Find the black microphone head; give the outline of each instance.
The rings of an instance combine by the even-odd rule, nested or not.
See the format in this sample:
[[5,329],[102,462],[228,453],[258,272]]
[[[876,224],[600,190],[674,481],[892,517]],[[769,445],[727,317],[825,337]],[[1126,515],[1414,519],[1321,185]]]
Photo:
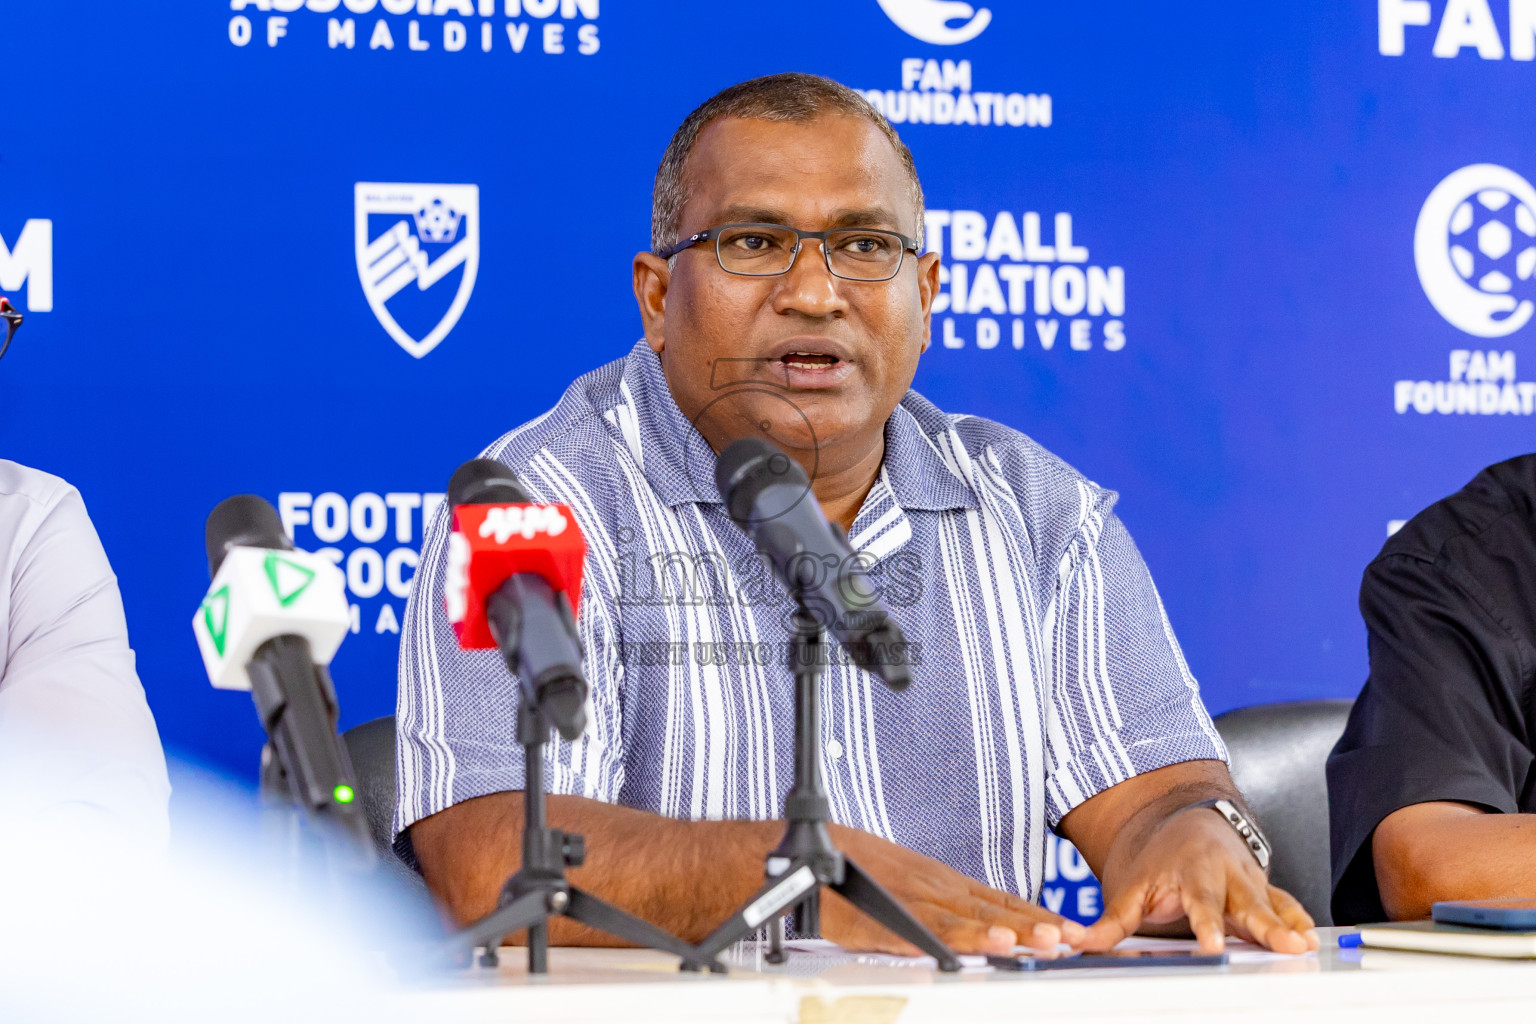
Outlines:
[[493,459],[477,458],[464,463],[453,473],[448,485],[447,497],[451,506],[466,504],[508,504],[529,503],[531,499],[511,470],[502,463]]
[[256,495],[236,495],[221,501],[212,511],[207,519],[205,537],[211,577],[216,574],[230,548],[238,546],[285,550],[292,550],[293,546],[284,530],[278,513],[269,502]]
[[568,741],[575,741],[584,733],[586,724],[586,685],[581,679],[568,676],[537,688],[540,709],[562,737]]
[[900,627],[882,610],[875,614],[876,621],[871,627],[860,631],[857,638],[843,641],[844,650],[855,664],[879,678],[892,689],[898,691],[904,690],[912,683],[909,645]]
[[791,485],[805,494],[810,492],[809,479],[799,464],[771,442],[757,437],[747,437],[733,443],[720,454],[715,469],[716,484],[733,520],[744,522],[753,518],[753,508],[763,490],[777,484]]

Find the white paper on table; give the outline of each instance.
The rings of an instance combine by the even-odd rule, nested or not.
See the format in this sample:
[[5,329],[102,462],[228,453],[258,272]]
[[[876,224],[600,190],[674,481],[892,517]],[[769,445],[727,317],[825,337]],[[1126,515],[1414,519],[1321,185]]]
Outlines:
[[[1260,963],[1278,961],[1290,961],[1317,957],[1315,951],[1304,954],[1290,954],[1278,953],[1244,940],[1229,937],[1225,940],[1229,963]],[[1198,941],[1191,939],[1173,939],[1132,936],[1117,944],[1116,950],[1142,950],[1154,952],[1181,952],[1199,950]]]
[[[819,939],[796,939],[785,941],[786,948],[820,958],[824,964],[832,962],[937,969],[936,961],[929,956],[905,957],[876,953],[849,952],[831,941]],[[1315,952],[1297,955],[1273,952],[1255,944],[1229,937],[1225,943],[1229,964],[1246,964],[1315,959]],[[1132,936],[1117,945],[1116,950],[1142,950],[1150,952],[1187,952],[1199,950],[1198,941],[1191,939],[1173,939]],[[981,955],[960,955],[962,970],[968,972],[994,970]],[[1016,946],[1013,955],[1020,957],[1030,957],[1035,953],[1031,948]],[[1072,953],[1070,946],[1062,945],[1057,948],[1064,955]]]
[[[895,967],[937,969],[936,959],[928,956],[906,957],[879,953],[850,951],[829,940],[817,939],[791,939],[784,942],[785,949],[817,958],[820,963],[827,966],[838,964],[862,964]],[[985,956],[977,955],[958,955],[962,972],[989,971],[994,969],[987,964]]]

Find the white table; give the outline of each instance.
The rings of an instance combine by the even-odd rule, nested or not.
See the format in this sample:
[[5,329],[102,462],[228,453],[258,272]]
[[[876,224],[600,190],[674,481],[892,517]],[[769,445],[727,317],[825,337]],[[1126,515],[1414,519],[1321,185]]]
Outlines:
[[504,948],[499,969],[478,968],[426,982],[403,996],[405,1019],[444,1024],[538,1021],[579,1022],[822,1022],[842,1024],[917,1024],[923,1022],[1064,1021],[1085,1024],[1139,1020],[1309,1023],[1431,1020],[1444,1024],[1536,1020],[1536,961],[1511,962],[1373,950],[1338,950],[1336,938],[1343,929],[1323,929],[1321,953],[1304,957],[1229,964],[1225,967],[1024,973],[986,971],[946,975],[925,967],[803,955],[778,968],[737,957],[728,976],[679,974],[676,959],[642,950],[554,949],[547,977],[528,977],[523,949]]

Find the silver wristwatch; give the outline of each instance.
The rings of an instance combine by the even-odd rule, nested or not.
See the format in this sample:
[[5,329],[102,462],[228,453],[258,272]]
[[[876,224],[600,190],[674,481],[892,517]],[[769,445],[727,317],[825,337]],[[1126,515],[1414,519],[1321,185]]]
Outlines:
[[1231,802],[1225,799],[1208,799],[1190,806],[1208,808],[1217,812],[1240,836],[1262,870],[1267,873],[1270,867],[1272,847],[1257,825],[1244,812]]

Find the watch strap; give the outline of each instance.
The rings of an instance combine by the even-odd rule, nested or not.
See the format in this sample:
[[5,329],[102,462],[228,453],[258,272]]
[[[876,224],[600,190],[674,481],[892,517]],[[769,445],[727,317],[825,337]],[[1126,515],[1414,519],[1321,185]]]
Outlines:
[[1267,873],[1270,867],[1272,852],[1271,845],[1257,825],[1245,812],[1230,801],[1222,798],[1215,798],[1198,802],[1190,807],[1209,808],[1219,814],[1237,833],[1244,842],[1262,870]]

